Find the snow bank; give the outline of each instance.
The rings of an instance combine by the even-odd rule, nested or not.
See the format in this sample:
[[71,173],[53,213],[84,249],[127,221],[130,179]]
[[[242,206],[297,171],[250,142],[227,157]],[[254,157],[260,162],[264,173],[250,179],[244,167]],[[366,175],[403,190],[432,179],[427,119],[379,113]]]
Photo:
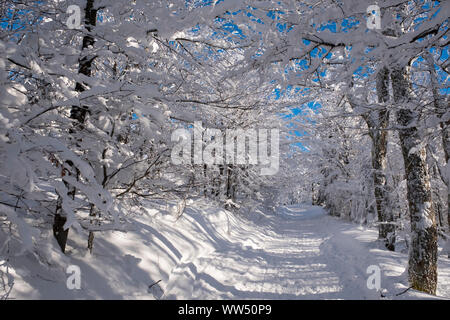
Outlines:
[[[51,233],[42,239],[41,251],[44,255],[38,259],[31,254],[11,257],[10,275],[14,278],[14,285],[9,295],[9,299],[384,299],[418,299],[435,297],[408,290],[405,271],[407,260],[407,254],[383,250],[376,241],[377,233],[374,229],[363,228],[327,215],[321,208],[307,205],[283,207],[273,214],[265,213],[256,210],[245,217],[233,214],[202,199],[196,199],[187,206],[184,213],[178,217],[172,211],[173,204],[149,202],[147,208],[136,212],[129,232],[110,231],[96,234],[93,255],[88,253],[86,247],[87,237],[71,229],[66,256],[60,253]],[[444,255],[440,255],[438,296],[450,298],[450,262]],[[69,265],[79,266],[81,273],[81,289],[69,290],[66,285],[67,276],[66,270]],[[367,288],[367,268],[371,265],[377,265],[381,271],[381,291]]]

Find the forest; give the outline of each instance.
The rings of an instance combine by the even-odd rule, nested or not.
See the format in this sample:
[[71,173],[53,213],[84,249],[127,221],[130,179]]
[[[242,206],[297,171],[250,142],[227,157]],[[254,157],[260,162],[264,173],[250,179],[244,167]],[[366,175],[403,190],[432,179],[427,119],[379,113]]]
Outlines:
[[[450,1],[424,0],[125,0],[0,0],[0,299],[357,299],[450,297],[450,82],[449,33]],[[372,264],[382,270],[381,286],[371,291],[366,270]],[[73,282],[72,273],[82,275]]]

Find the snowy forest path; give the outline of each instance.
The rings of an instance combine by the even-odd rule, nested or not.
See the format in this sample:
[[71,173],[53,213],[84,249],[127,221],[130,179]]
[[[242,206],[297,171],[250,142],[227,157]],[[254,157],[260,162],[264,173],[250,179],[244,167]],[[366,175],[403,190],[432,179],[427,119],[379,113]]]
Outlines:
[[[323,299],[351,298],[356,299],[375,299],[381,297],[375,290],[368,290],[366,269],[370,260],[369,250],[362,245],[354,242],[352,237],[345,235],[347,224],[327,215],[322,208],[311,206],[291,206],[279,208],[276,214],[265,216],[266,221],[262,221],[246,235],[240,234],[241,243],[230,243],[211,252],[203,253],[192,260],[181,263],[172,271],[165,297],[181,299]],[[358,262],[359,258],[364,261],[363,265]],[[350,251],[345,248],[351,247]]]
[[[241,299],[378,299],[383,298],[378,290],[367,288],[367,280],[372,275],[367,273],[368,266],[379,266],[382,293],[389,299],[435,299],[436,297],[408,289],[406,270],[408,255],[398,242],[399,251],[393,252],[386,249],[377,240],[378,233],[376,228],[358,225],[329,215],[321,207],[306,205],[281,206],[274,213],[253,211],[245,216],[214,207],[206,201],[198,200],[185,209],[183,216],[179,219],[163,204],[150,203],[148,213],[137,217],[133,223],[130,232],[107,232],[98,236],[93,254],[86,253],[85,234],[73,230],[68,252],[64,256],[58,249],[56,241],[46,251],[47,266],[39,264],[33,255],[19,256],[13,260],[15,286],[10,298],[17,299],[212,299],[218,300]],[[450,260],[442,253],[439,257],[438,284],[438,296],[448,299],[450,290]],[[81,290],[69,290],[66,285],[67,275],[65,271],[67,265],[77,265],[81,271]],[[25,265],[34,273],[23,273],[21,269]]]

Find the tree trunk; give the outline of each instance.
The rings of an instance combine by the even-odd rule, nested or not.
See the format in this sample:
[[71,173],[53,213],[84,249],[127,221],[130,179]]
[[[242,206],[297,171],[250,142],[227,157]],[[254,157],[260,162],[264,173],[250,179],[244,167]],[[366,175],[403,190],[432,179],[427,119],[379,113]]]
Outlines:
[[442,129],[443,129],[443,133],[442,138],[444,147],[446,164],[447,190],[447,212],[448,228],[449,236],[447,240],[447,245],[446,245],[448,252],[448,258],[450,258],[450,157],[450,119]]
[[421,144],[420,132],[418,126],[419,114],[407,105],[412,102],[408,100],[408,82],[405,68],[397,68],[392,71],[391,76],[395,103],[399,109],[396,115],[399,127],[399,135],[404,162],[407,184],[407,196],[409,207],[411,227],[411,244],[409,254],[409,262],[408,269],[410,286],[414,289],[432,294],[436,294],[437,278],[437,230],[435,216],[432,203],[431,188],[426,158],[426,150]]
[[[79,68],[78,72],[89,77],[91,76],[92,68],[92,63],[96,56],[91,56],[85,52],[83,53],[87,48],[94,45],[95,39],[91,35],[87,35],[83,37],[82,46],[82,55],[79,61]],[[94,9],[94,0],[87,0],[85,10],[85,27],[89,32],[93,29],[91,28],[96,25],[97,15],[97,9]],[[72,106],[71,111],[70,117],[77,120],[80,126],[84,123],[86,115],[88,112],[88,106]],[[81,92],[85,91],[85,86],[81,83],[77,82],[75,88],[76,92]]]
[[450,162],[450,120],[443,122],[442,117],[450,107],[448,101],[444,101],[444,97],[440,94],[438,90],[439,86],[438,79],[434,66],[434,62],[433,58],[430,53],[426,53],[424,56],[428,64],[430,75],[431,89],[433,97],[434,106],[437,116],[441,119],[440,124],[442,143],[442,145],[445,157],[446,167],[446,173],[444,182],[447,186],[447,211],[448,229],[449,235],[448,234],[447,244],[448,256],[450,259]]
[[[444,151],[446,164],[445,170],[446,174],[447,196],[447,212],[448,232],[448,236],[447,243],[446,247],[448,251],[448,258],[450,258],[450,119],[444,123],[442,120],[440,123],[442,134],[442,143]],[[450,109],[448,102],[447,101],[446,106],[447,110]],[[442,116],[445,112],[445,106],[442,110]],[[445,104],[440,104],[443,105]]]
[[[65,250],[68,237],[69,229],[64,229],[64,225],[67,220],[66,216],[62,214],[62,203],[61,205],[62,200],[60,196],[58,196],[55,215],[53,225],[53,233],[60,247],[62,252],[65,253]],[[63,168],[61,172],[62,176],[67,175],[75,175],[78,180],[79,170],[74,169],[72,161],[69,160],[64,163],[69,167]],[[74,201],[75,197],[76,189],[64,181],[64,185],[66,186],[68,190],[67,195],[73,199]]]
[[[445,154],[447,179],[448,197],[448,201],[447,214],[448,222],[449,234],[450,232],[450,120],[445,123],[445,126],[441,121],[442,131],[442,138],[444,149]],[[450,105],[447,104],[447,108],[449,108],[450,110]],[[450,257],[450,251],[449,253],[449,259]],[[449,251],[450,249],[450,244],[449,246]]]
[[[96,56],[92,57],[88,55],[83,55],[83,50],[94,44],[94,38],[89,35],[83,36],[82,49],[82,56],[79,61],[79,73],[90,77],[91,75],[92,62]],[[57,211],[55,215],[53,226],[54,234],[61,248],[62,252],[65,252],[65,248],[68,236],[68,229],[65,231],[63,227],[67,219]],[[70,114],[70,118],[77,120],[77,124],[69,130],[69,134],[76,135],[76,132],[82,130],[84,121],[88,111],[88,106],[72,106]],[[94,0],[87,0],[85,11],[85,26],[88,31],[91,31],[91,27],[96,25],[97,9],[94,9]],[[77,82],[75,88],[76,92],[82,92],[86,89],[83,84]],[[69,190],[70,195],[74,198],[77,190],[73,187],[66,184]],[[70,167],[69,171],[78,173],[78,169],[73,167],[72,162],[66,162]]]
[[56,208],[56,212],[54,217],[53,228],[53,232],[55,239],[56,237],[57,242],[60,247],[62,252],[65,253],[65,251],[68,235],[69,229],[64,229],[64,225],[66,221],[66,217],[61,215],[60,213],[61,209],[61,199],[58,199],[58,203]]
[[[379,239],[383,241],[386,248],[391,251],[395,251],[395,228],[393,211],[390,205],[389,193],[388,189],[386,176],[385,172],[387,164],[387,147],[388,131],[386,130],[389,123],[389,112],[385,106],[376,108],[376,110],[372,110],[362,116],[368,127],[372,145],[371,154],[373,175],[375,202],[379,225]],[[376,87],[378,98],[378,102],[381,104],[389,101],[389,71],[386,67],[382,67],[377,74],[377,80]],[[356,107],[355,103],[349,95],[349,101],[352,108]]]
[[[389,112],[384,108],[380,110],[373,111],[365,117],[369,130],[369,135],[373,143],[372,150],[372,162],[375,198],[379,223],[379,239],[383,240],[385,245],[388,250],[395,251],[395,232],[394,217],[392,209],[389,203],[389,196],[386,176],[385,172],[387,164],[387,144],[388,132],[386,129],[389,123]],[[389,70],[384,66],[379,72],[377,76],[377,94],[379,103],[386,103],[389,99],[388,83],[389,79]]]

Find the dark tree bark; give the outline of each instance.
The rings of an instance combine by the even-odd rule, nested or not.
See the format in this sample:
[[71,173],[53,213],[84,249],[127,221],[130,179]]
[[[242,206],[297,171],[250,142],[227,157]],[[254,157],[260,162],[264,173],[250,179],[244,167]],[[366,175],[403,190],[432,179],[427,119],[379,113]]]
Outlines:
[[[442,146],[444,153],[446,165],[449,166],[450,164],[450,120],[444,121],[442,118],[444,115],[450,108],[449,102],[444,100],[443,96],[438,91],[439,86],[438,79],[434,66],[434,62],[432,57],[430,53],[426,53],[424,56],[427,61],[429,69],[430,75],[431,89],[433,97],[433,101],[435,110],[438,117],[441,121],[439,123],[441,132]],[[448,191],[447,196],[447,215],[448,225],[449,239],[447,240],[449,243],[446,247],[450,250],[450,177],[448,174],[444,178],[444,182],[447,186]],[[449,250],[448,256],[450,259],[450,252]],[[447,168],[446,172],[449,172],[449,169]]]
[[[372,141],[372,153],[371,151],[373,173],[374,189],[379,226],[379,238],[383,240],[387,250],[395,251],[395,232],[394,215],[391,207],[389,204],[389,195],[386,176],[385,172],[387,164],[387,146],[388,132],[386,129],[389,123],[389,112],[385,107],[384,109],[371,111],[365,118],[367,124],[369,129],[369,135]],[[379,103],[385,103],[389,101],[389,70],[384,66],[379,72],[377,76],[377,94]]]
[[[445,154],[447,178],[447,186],[448,190],[447,201],[447,210],[448,230],[450,236],[450,233],[450,173],[449,175],[450,170],[449,165],[450,167],[450,120],[446,122],[445,127],[443,126],[442,128],[443,132],[442,137]],[[447,239],[448,245],[447,243],[448,254],[448,258],[450,258],[450,237]],[[450,106],[447,102],[447,108],[449,108],[450,110]]]
[[60,202],[61,200],[59,198],[58,202],[54,219],[53,226],[53,232],[55,239],[56,237],[57,242],[60,247],[62,252],[65,253],[66,243],[67,243],[68,233],[69,229],[64,229],[64,225],[67,219],[63,216],[60,214],[61,208]]
[[[79,73],[90,77],[92,73],[92,66],[93,60],[97,57],[87,53],[85,49],[87,49],[95,44],[95,40],[92,36],[88,34],[83,37],[82,46],[82,55],[79,60]],[[94,0],[87,0],[85,10],[85,27],[88,32],[91,32],[93,27],[96,25],[97,15],[97,9],[94,9]],[[87,114],[89,110],[88,106],[72,106],[71,111],[70,118],[77,120],[81,127],[84,122]],[[77,82],[75,88],[76,92],[82,92],[86,89],[84,84]]]
[[407,196],[409,207],[411,226],[411,240],[408,270],[410,286],[414,289],[432,294],[436,294],[437,278],[437,229],[432,199],[431,187],[426,158],[426,150],[421,144],[420,130],[418,126],[419,113],[410,106],[411,102],[408,95],[408,80],[405,68],[398,67],[392,71],[391,76],[395,101],[399,109],[396,116],[399,127],[399,135],[404,162],[407,184]]
[[234,173],[235,168],[233,164],[227,164],[226,167],[226,185],[225,189],[226,197],[227,199],[232,201],[235,202],[235,192],[236,188],[235,179],[235,171]]
[[[53,225],[53,233],[63,253],[65,253],[66,244],[67,242],[69,229],[64,229],[64,225],[67,220],[66,216],[62,215],[61,197],[58,197],[55,215]],[[78,180],[79,170],[73,170],[73,163],[69,160],[65,163],[68,167],[64,167],[61,172],[62,176],[67,175],[71,175],[75,173]],[[75,188],[71,186],[64,182],[68,190],[67,195],[73,199],[75,198]]]
[[[87,76],[91,76],[92,67],[92,63],[96,56],[90,56],[83,51],[93,45],[95,41],[91,35],[87,35],[83,37],[82,48],[82,55],[79,61],[79,73]],[[61,214],[60,205],[55,214],[53,226],[54,235],[60,246],[63,253],[65,250],[69,230],[63,228],[67,218]],[[68,132],[75,137],[77,132],[83,129],[83,125],[89,108],[86,106],[72,106],[69,118],[77,120],[73,127]],[[96,23],[97,9],[94,9],[94,0],[87,0],[85,10],[85,26],[89,33]],[[78,169],[74,167],[71,162],[67,162],[70,174],[76,174],[78,179]],[[69,191],[68,193],[73,199],[76,193],[76,189],[70,185],[66,184]],[[82,84],[77,82],[75,88],[76,92],[83,92],[86,87]]]
[[[376,109],[372,110],[362,116],[369,128],[369,136],[372,142],[371,156],[372,164],[375,200],[379,226],[379,239],[384,242],[385,247],[389,250],[395,251],[395,217],[390,202],[387,180],[385,171],[387,164],[387,149],[388,133],[387,129],[389,122],[389,112],[385,106],[380,106]],[[389,71],[386,67],[382,67],[377,74],[377,81],[376,86],[378,101],[381,105],[389,101]],[[349,99],[350,105],[355,108],[355,102]]]

